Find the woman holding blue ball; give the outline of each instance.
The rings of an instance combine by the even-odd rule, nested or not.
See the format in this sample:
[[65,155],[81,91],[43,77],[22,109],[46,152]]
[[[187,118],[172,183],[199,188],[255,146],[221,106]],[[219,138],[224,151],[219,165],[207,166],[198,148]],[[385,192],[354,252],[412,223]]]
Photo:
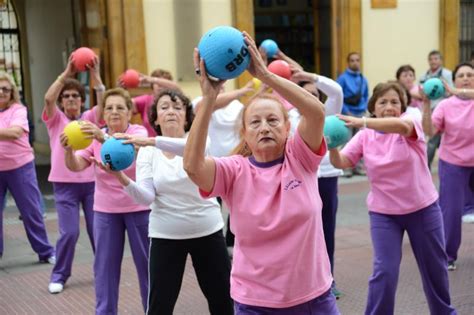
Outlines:
[[79,81],[72,78],[77,72],[70,57],[69,61],[64,71],[51,85],[45,95],[45,103],[42,115],[42,119],[46,126],[50,140],[51,154],[51,169],[48,179],[53,185],[56,209],[58,216],[58,224],[59,236],[56,246],[56,263],[52,271],[48,291],[53,294],[62,292],[66,282],[71,275],[73,261],[76,244],[79,237],[80,225],[80,208],[82,204],[88,235],[94,252],[93,230],[94,172],[92,167],[87,168],[80,172],[72,172],[65,166],[64,149],[60,142],[60,135],[69,123],[76,120],[88,121],[98,126],[102,113],[100,99],[105,90],[100,77],[100,63],[98,57],[95,57],[94,62],[90,69],[90,74],[94,79],[96,93],[99,104],[91,109],[86,111],[84,107],[85,97],[85,90]]
[[402,256],[402,242],[405,231],[407,232],[421,275],[424,290],[431,314],[456,314],[456,310],[451,306],[442,216],[438,201],[438,195],[433,183],[427,164],[426,143],[420,121],[406,114],[405,91],[398,83],[380,83],[373,89],[373,94],[368,103],[368,109],[372,118],[339,115],[350,127],[363,128],[348,143],[340,153],[337,149],[330,149],[330,158],[332,165],[341,169],[353,167],[363,157],[371,188],[367,200],[369,211],[371,235],[373,247],[373,273],[369,280],[368,299],[365,314],[394,314],[395,298],[400,264]]
[[[147,267],[149,243],[147,233],[149,206],[138,204],[124,191],[110,170],[110,166],[103,164],[100,157],[102,144],[106,139],[117,133],[123,133],[147,137],[147,131],[143,126],[129,124],[132,110],[132,102],[128,92],[119,87],[105,92],[103,99],[103,110],[106,127],[102,130],[92,124],[88,125],[88,132],[94,137],[94,141],[87,149],[74,152],[72,148],[67,145],[67,136],[63,133],[61,137],[61,143],[65,149],[66,166],[72,171],[79,172],[94,164],[95,170],[94,220],[93,227],[95,251],[94,270],[96,301],[96,315],[117,314],[120,274],[124,248],[125,232],[127,233],[138,276],[143,307],[145,310],[147,305],[148,277]],[[135,178],[135,163],[123,171],[131,178]]]
[[442,138],[440,146],[438,171],[440,183],[440,204],[443,214],[446,243],[446,250],[448,257],[448,270],[455,270],[458,251],[461,243],[461,225],[464,205],[471,203],[474,190],[474,95],[474,72],[473,65],[469,63],[458,64],[453,72],[454,88],[446,87],[452,96],[440,102],[432,113],[429,99],[425,98],[423,110],[423,127],[426,133],[431,136],[442,133]]
[[199,76],[203,98],[187,140],[184,155],[184,168],[193,182],[199,187],[201,195],[206,198],[221,196],[229,207],[235,240],[231,280],[231,295],[234,300],[234,314],[339,314],[335,299],[331,292],[332,278],[322,230],[321,210],[322,206],[315,174],[327,149],[323,136],[324,108],[319,100],[293,82],[279,77],[269,72],[252,38],[244,32],[245,39],[251,59],[248,72],[276,91],[298,108],[302,116],[298,129],[293,138],[289,136],[290,124],[287,113],[279,99],[267,93],[256,97],[244,109],[241,116],[240,141],[237,154],[227,157],[216,158],[205,156],[208,127],[213,111],[213,107],[222,83],[211,82],[206,75],[205,59],[196,49],[194,64]]

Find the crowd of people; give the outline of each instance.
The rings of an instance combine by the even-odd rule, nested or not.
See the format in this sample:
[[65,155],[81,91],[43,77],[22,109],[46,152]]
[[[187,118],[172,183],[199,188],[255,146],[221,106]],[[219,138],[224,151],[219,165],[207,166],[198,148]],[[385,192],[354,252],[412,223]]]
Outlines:
[[[456,270],[462,231],[461,221],[474,223],[474,62],[460,62],[452,72],[444,68],[440,51],[430,51],[428,58],[430,68],[416,83],[415,69],[408,64],[400,66],[392,79],[377,84],[370,94],[367,78],[361,73],[361,55],[355,51],[347,56],[348,67],[336,80],[307,71],[281,51],[274,57],[289,62],[292,72],[290,81],[268,71],[265,51],[244,31],[251,61],[247,72],[263,83],[257,90],[253,80],[240,89],[225,92],[223,82],[207,78],[205,62],[195,48],[193,62],[202,95],[191,101],[181,90],[168,71],[158,69],[149,76],[140,75],[140,85],[151,87],[151,93],[132,98],[119,80],[118,87],[106,89],[100,77],[100,62],[97,57],[88,69],[93,79],[97,105],[85,111],[85,88],[74,78],[77,72],[72,59],[46,92],[42,117],[48,131],[51,150],[51,169],[48,179],[53,184],[59,231],[55,249],[49,242],[41,209],[41,196],[36,178],[33,149],[28,141],[29,132],[26,107],[22,105],[15,83],[7,73],[0,73],[0,207],[4,208],[6,190],[10,191],[21,214],[29,242],[41,261],[54,265],[48,287],[50,294],[62,293],[72,272],[74,253],[80,230],[80,207],[83,211],[94,259],[94,282],[96,298],[95,314],[117,314],[121,266],[126,234],[136,268],[144,314],[172,314],[180,292],[187,256],[191,257],[198,282],[212,314],[340,314],[335,300],[342,295],[334,279],[335,234],[338,205],[338,177],[366,174],[370,187],[367,202],[373,251],[373,272],[369,280],[366,314],[393,314],[401,257],[403,235],[407,232],[420,273],[431,314],[457,314],[450,300],[448,270]],[[122,171],[115,171],[101,160],[100,149],[110,136],[133,144],[137,153],[133,165]],[[325,116],[336,115],[351,129],[352,137],[344,147],[328,149],[323,131]],[[63,131],[68,122],[81,120],[81,129],[93,143],[85,149],[74,151]],[[442,78],[447,93],[439,100],[429,100],[423,91],[422,84],[432,77]],[[436,150],[439,146],[439,190],[434,186],[431,170]],[[141,115],[142,125],[129,123],[134,112]],[[3,224],[0,220],[0,258],[3,253]],[[227,223],[223,221],[222,207],[230,211]],[[244,95],[250,99],[244,103],[239,100]]]

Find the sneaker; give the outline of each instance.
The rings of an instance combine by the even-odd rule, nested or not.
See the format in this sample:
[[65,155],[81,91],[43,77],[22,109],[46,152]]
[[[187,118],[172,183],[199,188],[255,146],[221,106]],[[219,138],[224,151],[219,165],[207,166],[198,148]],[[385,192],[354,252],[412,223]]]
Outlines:
[[457,267],[454,261],[453,262],[449,262],[448,265],[448,269],[449,271],[453,271],[457,269]]
[[472,214],[466,214],[462,216],[462,222],[467,223],[474,223],[474,213],[470,213]]
[[334,296],[335,296],[336,300],[340,299],[340,298],[342,295],[341,291],[339,291],[334,285],[332,288],[331,286],[331,291]]
[[65,286],[61,283],[57,283],[53,282],[51,283],[50,283],[48,287],[48,291],[52,294],[57,294],[62,292],[64,287]]
[[57,264],[56,263],[56,259],[55,255],[53,255],[51,256],[46,259],[40,259],[40,263],[47,263],[53,265]]

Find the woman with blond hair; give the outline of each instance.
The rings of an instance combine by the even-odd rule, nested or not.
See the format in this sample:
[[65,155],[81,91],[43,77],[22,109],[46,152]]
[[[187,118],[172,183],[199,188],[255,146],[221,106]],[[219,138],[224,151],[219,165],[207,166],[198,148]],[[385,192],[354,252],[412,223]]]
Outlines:
[[[26,107],[21,104],[18,90],[11,76],[4,72],[0,72],[0,205],[3,205],[7,188],[13,197],[20,212],[28,239],[33,249],[38,255],[40,261],[52,264],[56,262],[54,247],[49,243],[40,205],[41,195],[38,185],[34,161],[34,154],[28,140],[29,131]],[[3,215],[0,215],[0,258],[3,254]]]
[[229,207],[235,240],[231,280],[231,295],[234,300],[234,310],[236,315],[251,314],[339,314],[335,298],[331,293],[332,276],[324,239],[321,215],[322,203],[318,193],[318,182],[314,179],[319,165],[327,150],[323,136],[324,114],[323,104],[307,91],[290,81],[279,77],[269,72],[262,59],[253,40],[244,32],[245,39],[251,56],[251,62],[248,71],[297,107],[302,116],[295,135],[289,138],[290,126],[287,112],[278,98],[267,94],[254,98],[243,110],[241,120],[241,140],[237,154],[227,157],[205,157],[207,131],[221,83],[214,83],[206,77],[205,60],[200,60],[196,49],[194,65],[199,76],[203,98],[189,135],[184,154],[184,167],[192,181],[199,187],[201,195],[205,197],[221,196]]

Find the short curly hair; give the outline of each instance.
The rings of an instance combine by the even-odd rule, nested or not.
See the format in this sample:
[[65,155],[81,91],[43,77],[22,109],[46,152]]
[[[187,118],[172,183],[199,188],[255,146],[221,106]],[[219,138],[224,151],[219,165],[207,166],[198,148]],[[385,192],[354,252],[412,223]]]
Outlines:
[[394,90],[398,94],[401,104],[401,112],[404,113],[407,107],[406,100],[407,102],[406,92],[399,83],[391,81],[391,82],[380,83],[376,85],[374,89],[371,97],[368,102],[368,110],[372,117],[375,117],[375,104],[378,99],[384,95],[390,90]]
[[68,78],[64,80],[64,84],[62,88],[58,97],[58,101],[61,101],[63,92],[67,90],[76,90],[79,94],[81,98],[82,102],[84,102],[86,98],[85,97],[85,90],[83,86],[78,80],[70,78]]
[[155,124],[156,119],[157,121],[158,115],[157,104],[161,97],[168,95],[171,99],[172,102],[176,102],[179,98],[183,104],[185,108],[186,114],[186,122],[184,127],[184,131],[187,132],[190,130],[192,123],[194,119],[194,114],[191,102],[184,94],[177,90],[165,89],[160,92],[155,98],[153,104],[150,108],[148,113],[149,121],[155,131],[156,131],[157,135],[162,136],[161,126]]
[[103,96],[102,101],[102,108],[105,108],[106,101],[108,97],[113,96],[118,96],[122,97],[125,101],[127,109],[131,111],[133,106],[132,100],[128,91],[122,88],[118,87],[117,88],[113,88],[106,91]]
[[16,84],[14,79],[11,75],[6,72],[2,71],[0,71],[0,81],[6,81],[10,84],[11,88],[11,97],[9,102],[8,105],[9,106],[15,103],[20,103],[20,97],[19,90]]

